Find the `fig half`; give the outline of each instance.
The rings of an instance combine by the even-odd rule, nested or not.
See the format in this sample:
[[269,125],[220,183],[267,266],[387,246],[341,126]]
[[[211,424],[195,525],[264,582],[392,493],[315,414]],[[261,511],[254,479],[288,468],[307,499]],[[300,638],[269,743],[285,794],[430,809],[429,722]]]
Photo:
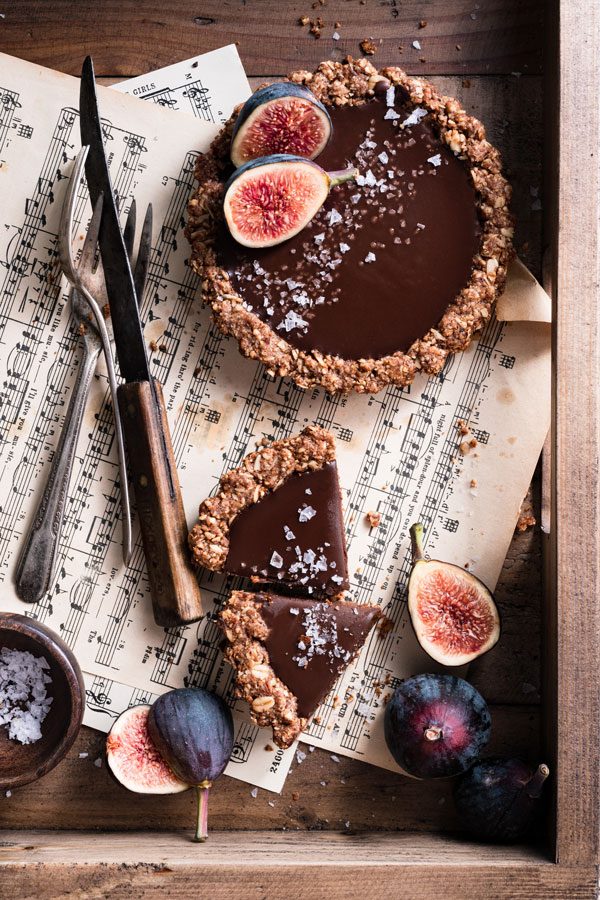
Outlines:
[[410,529],[412,546],[413,564],[408,587],[408,607],[417,639],[425,651],[435,660],[445,666],[458,666],[466,664],[490,650],[498,641],[500,634],[500,618],[493,596],[486,586],[476,577],[458,566],[437,560],[426,560],[423,554],[423,525],[417,522]]
[[244,246],[255,248],[274,246],[292,237],[304,228],[324,203],[332,187],[356,177],[359,171],[355,168],[328,173],[314,162],[302,157],[283,154],[276,154],[249,161],[236,170],[225,184],[223,204],[224,216],[233,238]]
[[149,734],[147,725],[150,705],[144,704],[126,709],[115,721],[106,739],[106,753],[109,770],[120,784],[134,792],[146,794],[168,794],[181,792],[189,789],[190,785],[177,777],[159,753]]
[[329,114],[324,106],[308,88],[293,83],[279,82],[262,88],[254,93],[241,108],[233,130],[230,154],[233,163],[237,168],[252,159],[277,153],[285,153],[313,159],[321,153],[331,137],[332,126]]

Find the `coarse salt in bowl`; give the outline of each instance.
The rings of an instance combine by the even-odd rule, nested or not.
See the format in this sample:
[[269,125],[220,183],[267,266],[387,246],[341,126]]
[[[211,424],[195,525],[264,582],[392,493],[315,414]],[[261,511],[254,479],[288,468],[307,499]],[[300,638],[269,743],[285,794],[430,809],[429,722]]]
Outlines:
[[[0,687],[0,790],[4,791],[29,783],[46,774],[65,756],[75,739],[83,718],[85,691],[81,670],[72,652],[59,636],[41,623],[29,617],[11,613],[0,613],[0,668],[3,682]],[[29,653],[39,662],[33,664]]]

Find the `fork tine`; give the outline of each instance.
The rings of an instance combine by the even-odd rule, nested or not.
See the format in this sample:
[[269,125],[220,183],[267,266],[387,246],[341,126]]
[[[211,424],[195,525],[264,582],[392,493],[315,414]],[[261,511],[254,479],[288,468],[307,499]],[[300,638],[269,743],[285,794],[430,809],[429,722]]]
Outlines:
[[147,208],[142,230],[134,273],[134,282],[137,301],[139,307],[141,304],[148,270],[151,248],[153,220],[153,215],[152,204],[150,203]]
[[103,209],[103,193],[100,193],[97,200],[84,242],[79,266],[82,271],[91,271],[93,267],[97,245]]
[[89,150],[89,146],[83,146],[76,159],[63,204],[58,235],[58,251],[62,269],[71,283],[77,280],[77,270],[72,251],[72,237],[74,209],[77,192],[80,185],[86,160]]
[[127,253],[131,264],[133,251],[136,225],[136,203],[134,198],[131,203],[130,208],[123,232],[124,241]]

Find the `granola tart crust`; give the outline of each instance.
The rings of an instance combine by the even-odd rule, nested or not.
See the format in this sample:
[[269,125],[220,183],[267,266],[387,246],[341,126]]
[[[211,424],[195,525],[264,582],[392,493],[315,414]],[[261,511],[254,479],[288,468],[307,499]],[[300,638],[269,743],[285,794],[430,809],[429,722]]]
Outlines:
[[214,571],[223,572],[229,549],[229,533],[232,522],[242,510],[278,488],[292,475],[318,469],[335,460],[335,444],[333,436],[323,428],[311,425],[306,427],[299,435],[268,443],[245,457],[240,467],[225,473],[220,480],[218,493],[202,502],[199,509],[198,522],[191,530],[188,540],[194,563]]
[[231,664],[235,671],[234,693],[249,704],[251,719],[260,727],[271,726],[273,733],[273,740],[281,749],[287,749],[307,726],[309,719],[297,715],[297,697],[277,676],[270,664],[269,655],[264,643],[267,638],[269,630],[259,611],[263,604],[262,597],[268,596],[268,592],[257,594],[234,590],[218,617],[218,625],[225,635],[227,643],[224,652],[224,659]]
[[481,236],[470,279],[436,325],[406,350],[376,359],[351,360],[313,350],[308,352],[293,347],[244,305],[224,269],[216,265],[214,243],[221,212],[223,185],[220,175],[227,163],[232,129],[240,107],[236,109],[206,154],[199,156],[194,173],[199,185],[188,205],[187,237],[191,245],[190,265],[201,276],[204,302],[212,308],[212,319],[223,334],[235,336],[244,356],[262,361],[271,375],[290,376],[302,389],[321,384],[329,392],[375,393],[388,385],[410,385],[419,371],[432,375],[440,371],[448,355],[466,349],[474,333],[482,329],[490,318],[493,304],[504,289],[508,265],[514,257],[512,242],[514,220],[508,209],[512,189],[502,174],[501,154],[486,140],[484,124],[468,115],[456,99],[442,95],[430,82],[409,76],[399,67],[387,67],[379,71],[366,59],[354,60],[349,57],[343,62],[323,61],[313,73],[303,70],[292,73],[287,80],[308,86],[325,105],[355,105],[372,98],[375,85],[383,79],[405,90],[411,102],[429,111],[442,141],[469,166],[476,193]]

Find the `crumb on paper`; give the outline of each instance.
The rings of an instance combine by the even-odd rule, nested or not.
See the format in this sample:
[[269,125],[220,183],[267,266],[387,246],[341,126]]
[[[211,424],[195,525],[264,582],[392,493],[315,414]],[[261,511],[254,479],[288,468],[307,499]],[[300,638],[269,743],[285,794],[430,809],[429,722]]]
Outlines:
[[365,55],[374,55],[376,51],[376,44],[372,38],[364,38],[360,43],[360,47],[362,51]]
[[423,28],[427,27],[428,22],[425,20],[420,20],[419,24],[419,28],[423,29]]
[[393,628],[394,623],[391,619],[386,616],[382,616],[379,620],[376,626],[380,637],[385,637]]
[[369,510],[365,515],[365,519],[366,518],[371,528],[375,528],[379,526],[381,519],[381,513],[373,510]]
[[308,15],[302,15],[298,20],[298,24],[301,26],[305,26],[309,24],[310,20]]
[[268,744],[267,744],[264,749],[268,752],[272,752],[274,751],[274,747],[272,745]]
[[516,526],[516,531],[523,532],[536,524],[536,520],[533,514],[532,499],[532,490],[530,486],[525,497],[522,502]]
[[470,487],[472,488],[476,488],[477,487],[477,483],[476,479],[471,479],[470,483]]
[[158,351],[158,345],[155,340],[151,340],[150,342],[150,346],[151,350],[156,351]]

